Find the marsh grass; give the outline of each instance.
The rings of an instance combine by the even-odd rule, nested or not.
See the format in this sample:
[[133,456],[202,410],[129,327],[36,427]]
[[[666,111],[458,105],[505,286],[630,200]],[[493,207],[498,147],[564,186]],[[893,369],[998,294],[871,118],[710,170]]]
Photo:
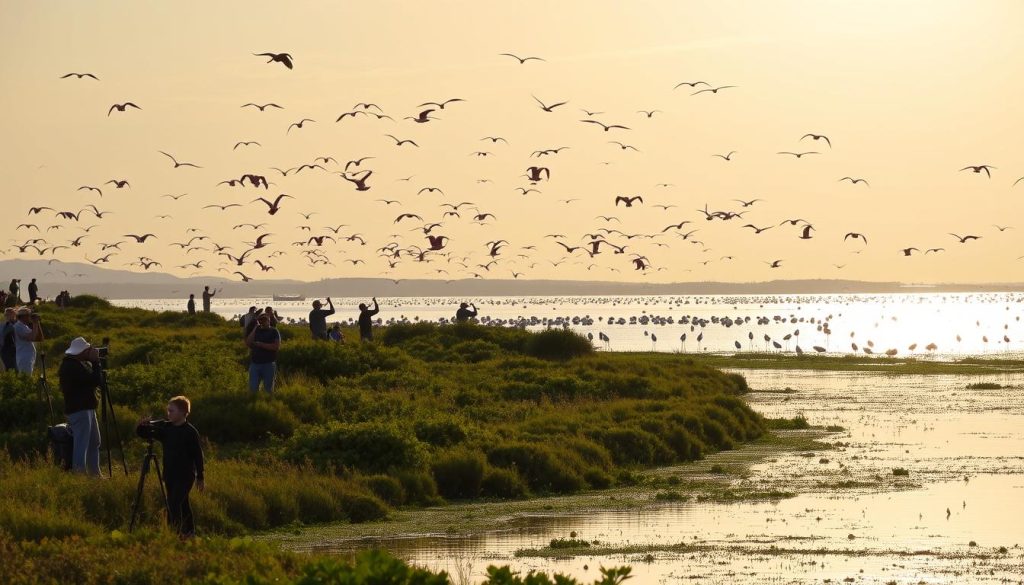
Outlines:
[[[193,399],[191,420],[202,433],[208,457],[208,492],[195,497],[199,525],[208,532],[232,535],[297,525],[339,521],[361,522],[381,518],[399,506],[431,506],[450,500],[513,499],[633,485],[641,469],[693,461],[765,436],[766,422],[739,398],[749,390],[743,377],[676,355],[596,354],[586,339],[563,329],[539,333],[466,324],[443,326],[424,323],[384,327],[376,344],[338,344],[308,341],[303,328],[283,326],[279,384],[273,396],[252,395],[245,390],[246,353],[238,326],[209,313],[198,315],[115,308],[98,299],[78,296],[74,309],[41,308],[49,355],[59,355],[74,336],[111,337],[109,381],[128,461],[136,467],[144,448],[130,430],[137,418],[162,414],[167,398],[182,393]],[[85,536],[126,527],[135,479],[116,474],[100,484],[58,472],[41,461],[43,419],[39,415],[34,381],[8,373],[0,376],[0,442],[9,456],[0,463],[12,486],[0,494],[0,518],[18,538]],[[58,362],[46,364],[54,388]],[[145,509],[155,510],[155,485]]]

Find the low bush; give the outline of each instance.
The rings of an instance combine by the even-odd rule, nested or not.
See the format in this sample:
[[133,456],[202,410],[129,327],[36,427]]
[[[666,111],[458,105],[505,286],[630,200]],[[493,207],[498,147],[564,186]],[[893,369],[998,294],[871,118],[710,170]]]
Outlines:
[[335,423],[302,429],[286,444],[284,454],[286,459],[295,463],[311,462],[321,469],[339,469],[346,468],[371,473],[382,473],[394,468],[414,468],[423,464],[425,453],[423,445],[410,430],[393,423],[368,422],[364,423]]
[[481,496],[502,499],[518,499],[528,496],[528,487],[518,473],[509,469],[487,466],[481,484]]
[[526,343],[525,354],[535,357],[550,360],[567,360],[587,355],[594,353],[594,347],[588,339],[572,331],[565,329],[549,329],[531,336]]
[[486,461],[482,453],[465,450],[460,450],[442,454],[431,465],[433,475],[439,492],[445,499],[469,499],[479,497],[485,472]]

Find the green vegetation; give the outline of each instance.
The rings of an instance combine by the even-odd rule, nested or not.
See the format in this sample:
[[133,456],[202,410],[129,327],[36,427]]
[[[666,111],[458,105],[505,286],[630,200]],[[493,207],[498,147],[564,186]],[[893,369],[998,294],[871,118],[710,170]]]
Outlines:
[[[150,532],[132,535],[117,533],[85,539],[75,538],[53,539],[37,542],[13,539],[0,530],[0,572],[6,585],[33,585],[39,583],[74,583],[78,585],[135,584],[160,585],[178,585],[184,583],[201,583],[211,585],[351,585],[367,583],[398,585],[448,585],[454,582],[447,574],[412,567],[380,550],[363,551],[351,560],[296,554],[246,539],[205,538],[182,542],[170,535]],[[530,573],[524,578],[505,567],[490,566],[484,585],[529,585],[580,584],[577,580],[560,574]],[[630,575],[629,567],[603,569],[595,585],[617,585]]]
[[[366,522],[409,508],[480,498],[509,499],[627,486],[636,482],[636,470],[691,461],[763,437],[767,424],[739,398],[747,390],[744,378],[675,355],[595,354],[588,341],[567,331],[530,332],[470,325],[397,324],[380,330],[377,343],[343,345],[310,341],[304,328],[283,326],[278,388],[273,397],[249,395],[245,382],[246,353],[238,326],[209,313],[197,315],[113,308],[100,299],[82,296],[66,311],[42,307],[47,354],[59,357],[73,337],[111,338],[109,383],[129,461],[136,472],[143,446],[130,430],[138,417],[161,413],[169,397],[182,392],[194,400],[192,420],[208,443],[208,491],[194,496],[198,524],[204,532],[230,535],[335,521]],[[43,427],[35,381],[7,373],[0,377],[0,442],[10,457],[0,458],[6,488],[0,494],[0,523],[17,539],[93,537],[126,527],[135,480],[115,470],[113,479],[99,483],[56,471],[41,459]],[[152,487],[145,525],[154,526],[156,487]],[[51,358],[46,367],[55,388],[57,362]]]
[[1001,384],[988,382],[981,382],[979,383],[974,383],[966,385],[966,389],[971,390],[995,390],[1005,388]]

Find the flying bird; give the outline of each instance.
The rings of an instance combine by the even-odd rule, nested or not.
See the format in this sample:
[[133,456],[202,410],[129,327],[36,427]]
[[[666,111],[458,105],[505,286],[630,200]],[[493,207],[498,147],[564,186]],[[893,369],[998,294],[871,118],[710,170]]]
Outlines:
[[714,154],[711,156],[721,158],[727,161],[731,161],[731,156],[737,152],[738,151],[730,151],[729,153],[725,155],[719,154]]
[[396,145],[400,147],[404,144],[411,144],[416,147],[420,147],[417,143],[410,139],[400,139],[390,134],[384,134],[388,137],[395,141]]
[[60,79],[65,79],[74,76],[79,79],[81,79],[84,77],[88,77],[93,79],[99,81],[98,77],[91,73],[80,73],[73,72],[60,76]]
[[844,235],[844,241],[850,238],[857,239],[861,239],[866,246],[868,242],[866,236],[860,233],[854,232],[849,232]]
[[268,206],[268,215],[275,215],[280,209],[280,203],[283,198],[295,198],[291,196],[286,194],[281,194],[276,197],[274,201],[272,202],[262,197],[257,198],[251,201],[251,203],[261,201]]
[[808,133],[802,136],[800,140],[810,137],[815,141],[824,140],[828,144],[831,149],[832,146],[830,140],[827,136],[823,135],[816,134]]
[[[356,185],[356,191],[366,191],[371,188],[365,183],[374,171],[367,169],[353,174],[351,176],[345,172],[340,173],[340,175],[343,179]],[[359,175],[363,175],[360,178]]]
[[687,86],[694,89],[697,85],[701,85],[710,86],[707,82],[702,81],[688,82],[684,81],[676,85],[673,89],[677,89],[683,86]]
[[785,151],[781,151],[776,154],[785,155],[791,155],[799,159],[806,155],[817,154],[821,154],[817,151],[795,152]]
[[138,243],[145,243],[147,239],[151,237],[156,238],[155,234],[147,233],[142,235],[128,234],[123,235],[123,237],[130,237],[134,239]]
[[288,134],[292,128],[295,127],[302,129],[305,122],[316,122],[315,120],[306,118],[304,118],[299,121],[290,125],[286,131]]
[[522,65],[531,60],[546,61],[542,58],[533,56],[521,57],[514,54],[508,53],[502,53],[498,56],[507,56],[511,57],[515,59]]
[[254,107],[258,109],[262,112],[268,107],[272,107],[278,109],[284,109],[283,107],[275,103],[267,103],[262,105],[253,103],[247,103],[241,106],[242,108],[247,107]]
[[975,173],[979,175],[982,170],[986,173],[989,178],[991,178],[991,169],[996,169],[996,167],[989,165],[979,165],[975,166],[969,165],[959,170],[962,171],[970,169]]
[[960,236],[954,233],[947,234],[950,235],[958,239],[961,244],[965,243],[970,240],[976,240],[981,239],[981,236],[970,235]]
[[108,118],[114,110],[121,112],[125,112],[127,107],[131,107],[136,109],[141,110],[142,108],[132,102],[126,102],[122,104],[113,104],[108,111]]
[[615,206],[617,207],[620,202],[624,203],[625,207],[632,207],[634,202],[639,201],[642,205],[643,201],[642,196],[633,196],[629,197],[625,196],[617,196],[615,199]]
[[629,130],[631,128],[621,125],[616,124],[608,125],[596,120],[587,119],[579,121],[586,123],[596,124],[602,127],[606,133],[608,131],[611,129],[616,128]]
[[717,94],[719,90],[736,87],[737,86],[728,85],[724,86],[721,86],[713,88],[708,88],[699,90],[691,94],[691,96],[706,92],[710,92],[716,94]]
[[847,176],[840,179],[839,182],[846,180],[850,181],[852,184],[863,183],[867,186],[871,186],[870,185],[867,180],[862,178],[855,178]]
[[269,57],[267,63],[278,62],[282,64],[289,69],[293,69],[293,57],[288,53],[274,53],[268,52],[266,53],[252,54],[255,56],[262,56]]
[[432,105],[438,108],[443,110],[447,104],[465,101],[464,99],[460,98],[451,98],[445,100],[441,102],[426,102],[418,105],[417,107],[423,107]]
[[568,103],[568,101],[560,102],[549,105],[545,104],[535,96],[532,96],[538,103],[543,111],[551,113],[553,110],[555,108]]
[[[203,168],[195,164],[187,162],[181,162],[177,161],[175,157],[168,153],[163,151],[157,151],[160,153],[169,158],[173,163],[175,169],[183,166],[187,166],[195,168]],[[236,146],[237,149],[237,143]]]

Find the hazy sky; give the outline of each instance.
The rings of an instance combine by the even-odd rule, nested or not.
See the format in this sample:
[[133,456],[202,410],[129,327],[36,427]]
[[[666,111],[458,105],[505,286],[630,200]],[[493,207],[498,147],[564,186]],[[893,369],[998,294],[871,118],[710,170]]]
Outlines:
[[[81,246],[57,250],[55,257],[67,261],[100,258],[100,244],[126,240],[122,234],[153,232],[158,239],[124,244],[105,266],[120,268],[144,255],[178,275],[239,270],[254,278],[371,276],[461,278],[477,273],[489,278],[556,278],[663,281],[828,278],[930,282],[1020,281],[1024,240],[1022,151],[1024,131],[1024,3],[1015,1],[587,2],[7,2],[0,25],[0,175],[5,193],[0,228],[5,244],[42,236],[41,248],[66,244],[94,224]],[[416,219],[394,220],[402,212],[441,222],[444,203],[472,202],[431,232],[450,237],[446,248],[420,262],[403,250],[394,269],[378,253],[386,245],[429,247]],[[188,227],[237,254],[260,233],[272,244],[248,255],[276,268],[267,274],[248,262],[241,268],[208,250],[182,251]],[[340,237],[361,233],[367,244],[343,240],[316,248],[333,264],[310,266],[297,243],[341,224]],[[546,234],[564,234],[568,245],[581,246],[598,227],[621,230],[603,237],[626,253],[568,253]],[[336,173],[348,160],[368,156],[370,191],[359,192]],[[96,220],[87,210],[76,223],[47,211],[27,217],[31,204],[76,212],[89,203],[112,213]],[[363,116],[334,120],[358,102],[376,102],[394,121]],[[403,118],[425,110],[417,104],[458,97],[424,125]],[[266,175],[270,190],[216,184],[248,173]],[[546,166],[552,175],[524,197],[526,167]],[[748,212],[740,219],[706,221],[698,208]],[[276,171],[310,163],[322,155],[340,162],[283,176]],[[286,51],[295,58],[293,71],[253,54]],[[487,240],[508,240],[488,272],[476,265],[489,261]],[[274,217],[254,198],[290,194]],[[696,95],[682,80],[737,87]],[[800,227],[777,224],[793,217],[813,223],[812,239],[799,239]],[[631,128],[602,131],[581,109],[603,112],[590,118]],[[159,150],[204,167],[176,169]],[[40,258],[35,250],[8,247],[4,257]],[[900,248],[945,248],[943,252],[903,257]],[[614,205],[618,194],[644,197],[632,208]],[[246,102],[278,102],[283,110],[240,108]],[[544,113],[531,96],[567,104]],[[127,101],[143,108],[106,114],[111,105]],[[93,72],[101,81],[58,77],[69,72]],[[992,178],[959,168],[993,164]],[[502,52],[545,58],[520,65]],[[630,254],[644,255],[651,268],[636,271]],[[558,155],[530,157],[534,151],[564,146]],[[803,138],[806,133],[827,134],[833,145]],[[949,232],[982,237],[961,245]],[[420,144],[397,147],[385,133]],[[477,225],[471,216],[486,212],[497,218]],[[820,151],[797,159],[777,151]],[[223,213],[203,205],[241,203]],[[871,186],[838,181],[845,176],[867,179]],[[116,190],[109,179],[127,179],[132,187]],[[103,188],[103,196],[77,188],[84,184]],[[847,232],[863,233],[869,242],[843,238]],[[290,124],[304,118],[316,120],[286,132]],[[233,225],[264,221],[259,231]],[[734,199],[762,199],[747,209]],[[745,224],[772,228],[756,236]],[[640,152],[619,149],[611,140],[635,146]],[[38,223],[43,235],[16,225]],[[686,219],[684,230],[661,230]],[[202,269],[175,266],[203,260]],[[509,144],[479,140],[501,135]],[[431,185],[445,194],[417,192]],[[263,146],[233,146],[251,139]],[[651,119],[636,111],[658,109]],[[734,151],[730,161],[712,156]]]

